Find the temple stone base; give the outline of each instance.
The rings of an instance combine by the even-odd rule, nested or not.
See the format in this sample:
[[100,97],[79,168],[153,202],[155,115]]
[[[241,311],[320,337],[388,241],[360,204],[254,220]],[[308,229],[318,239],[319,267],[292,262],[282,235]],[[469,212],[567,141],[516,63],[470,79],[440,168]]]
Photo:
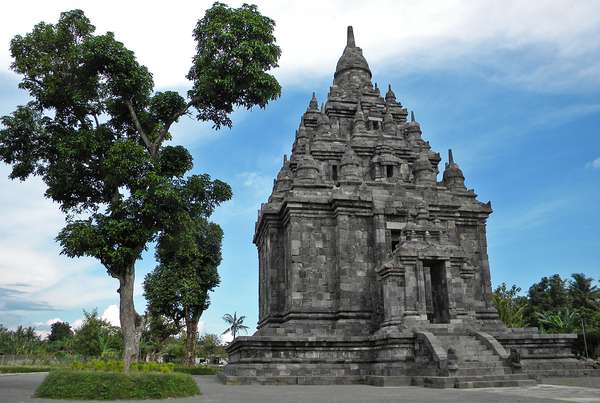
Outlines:
[[220,378],[227,384],[369,384],[375,386],[417,385],[436,388],[451,387],[523,386],[533,384],[541,376],[600,376],[600,370],[595,368],[587,361],[577,359],[573,353],[573,345],[577,336],[570,334],[539,334],[536,329],[507,329],[494,335],[462,326],[433,326],[429,329],[385,335],[376,335],[361,337],[334,337],[264,336],[238,337],[228,348],[230,360]]

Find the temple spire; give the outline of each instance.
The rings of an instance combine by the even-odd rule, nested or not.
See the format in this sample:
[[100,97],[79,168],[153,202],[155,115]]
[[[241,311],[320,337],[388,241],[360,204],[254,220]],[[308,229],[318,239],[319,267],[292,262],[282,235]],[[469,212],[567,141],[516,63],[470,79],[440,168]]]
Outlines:
[[414,111],[411,111],[411,122],[415,122],[415,118]]
[[388,84],[388,88],[387,92],[385,96],[386,103],[391,104],[396,103],[396,97],[394,92],[392,91],[391,84]]
[[444,185],[451,189],[464,189],[465,187],[464,183],[465,179],[464,174],[454,160],[452,151],[450,148],[448,151],[448,162],[445,167],[443,174],[443,181]]
[[317,111],[319,110],[318,105],[318,103],[315,92],[313,92],[312,95],[312,97],[309,103],[309,107],[308,110],[311,111]]
[[347,47],[354,47],[356,46],[355,41],[353,30],[353,28],[352,26],[348,26],[347,29]]
[[[336,71],[334,75],[334,84],[347,88],[353,87],[356,88],[367,88],[372,89],[372,85],[370,81],[372,75],[367,62],[362,53],[362,50],[356,46],[353,30],[352,26],[348,26],[347,37],[347,42],[343,52],[336,66]],[[360,70],[364,71],[368,76],[360,72]]]

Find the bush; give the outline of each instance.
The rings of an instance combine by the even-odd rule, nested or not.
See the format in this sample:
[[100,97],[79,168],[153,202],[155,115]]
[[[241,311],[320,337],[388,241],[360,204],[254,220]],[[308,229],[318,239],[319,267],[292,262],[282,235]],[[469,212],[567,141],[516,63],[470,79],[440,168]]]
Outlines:
[[160,399],[172,397],[181,397],[197,395],[200,391],[190,375],[178,373],[145,373],[135,372],[127,374],[116,372],[57,370],[51,372],[37,389],[35,396],[42,398],[66,399],[103,400],[128,399]]
[[44,366],[25,366],[9,365],[4,366],[0,366],[0,373],[20,373],[43,372],[48,372],[50,369],[50,367]]
[[216,375],[220,370],[214,367],[202,366],[189,367],[183,366],[178,366],[173,369],[178,372],[186,373],[192,375]]
[[[71,363],[71,369],[76,370],[98,371],[111,372],[123,372],[123,361],[117,360],[106,360],[94,359],[94,360],[75,362]],[[132,371],[147,373],[151,372],[168,373],[173,372],[174,364],[168,363],[144,362],[139,362],[137,363],[132,363],[131,368]]]
[[[596,359],[600,358],[600,329],[594,329],[586,333],[587,349],[590,358],[594,358]],[[585,348],[583,334],[579,333],[576,344],[576,351],[580,356],[585,356]]]

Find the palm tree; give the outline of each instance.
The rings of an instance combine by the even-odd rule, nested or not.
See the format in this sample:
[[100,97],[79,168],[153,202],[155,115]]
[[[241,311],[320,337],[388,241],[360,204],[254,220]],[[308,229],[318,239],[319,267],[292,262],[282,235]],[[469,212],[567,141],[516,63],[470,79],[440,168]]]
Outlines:
[[572,273],[572,279],[569,284],[569,291],[571,298],[572,305],[578,308],[598,309],[600,300],[600,289],[596,286],[593,285],[593,279],[587,277],[582,273]]
[[234,315],[226,314],[223,316],[223,320],[230,326],[221,334],[223,335],[229,332],[233,335],[233,340],[235,340],[237,333],[242,331],[246,334],[249,328],[242,324],[246,316],[237,317],[237,312],[234,312]]

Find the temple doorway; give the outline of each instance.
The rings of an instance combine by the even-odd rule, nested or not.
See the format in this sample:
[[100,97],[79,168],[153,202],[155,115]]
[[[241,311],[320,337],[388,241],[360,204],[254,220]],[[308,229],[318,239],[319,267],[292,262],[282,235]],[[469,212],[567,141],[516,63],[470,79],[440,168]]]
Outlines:
[[442,260],[425,260],[423,262],[425,281],[427,312],[428,320],[432,323],[449,323],[450,316],[449,313],[449,306],[448,289],[445,262]]

